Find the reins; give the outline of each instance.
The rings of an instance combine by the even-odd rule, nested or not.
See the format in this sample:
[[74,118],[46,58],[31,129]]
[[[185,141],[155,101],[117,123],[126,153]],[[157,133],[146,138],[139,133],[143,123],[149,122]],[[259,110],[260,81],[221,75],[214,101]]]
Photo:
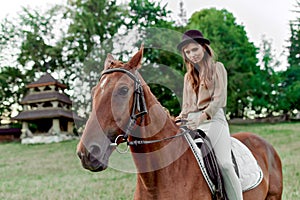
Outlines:
[[[191,130],[190,130],[184,126],[180,128],[182,132],[173,136],[167,137],[162,139],[154,140],[138,140],[128,141],[128,136],[132,130],[136,122],[139,117],[143,118],[144,115],[148,113],[144,96],[143,88],[139,79],[136,75],[129,71],[125,69],[121,68],[111,68],[113,69],[108,69],[102,72],[101,78],[104,74],[109,74],[115,72],[119,72],[124,73],[130,77],[134,82],[134,97],[133,106],[131,111],[131,115],[128,123],[126,127],[125,134],[117,136],[114,143],[111,143],[110,146],[115,147],[119,153],[124,153],[128,152],[130,146],[147,145],[161,142],[184,136],[185,134],[190,133]],[[123,143],[127,142],[127,149],[125,150],[121,150],[117,148],[119,144]]]
[[[173,136],[167,137],[162,139],[152,140],[138,140],[128,141],[128,138],[124,138],[124,135],[119,135],[115,140],[115,142],[110,144],[110,146],[115,147],[116,147],[116,149],[119,153],[124,154],[122,153],[127,153],[129,149],[129,146],[133,146],[144,145],[152,144],[162,142],[186,135],[191,133],[191,130],[187,128],[185,127],[187,126],[184,126],[180,128],[180,130],[184,131],[180,133]],[[125,150],[121,150],[117,148],[119,144],[124,143],[126,142],[127,144],[127,149]],[[123,140],[120,142],[117,141],[121,138]]]

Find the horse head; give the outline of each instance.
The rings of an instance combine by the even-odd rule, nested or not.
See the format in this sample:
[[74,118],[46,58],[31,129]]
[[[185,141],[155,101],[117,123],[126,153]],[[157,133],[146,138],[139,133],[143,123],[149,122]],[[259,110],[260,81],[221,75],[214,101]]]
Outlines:
[[[124,140],[130,127],[128,123],[132,123],[131,120],[141,114],[146,112],[145,105],[141,104],[143,97],[139,96],[136,97],[136,93],[142,92],[136,70],[140,68],[143,55],[143,45],[138,52],[126,63],[114,59],[112,55],[108,55],[105,61],[104,68],[100,79],[97,85],[92,90],[92,96],[93,100],[92,107],[92,111],[87,122],[80,141],[77,147],[77,153],[81,161],[84,168],[93,171],[101,171],[107,168],[110,155],[116,148],[116,146],[111,144],[120,142],[117,140]],[[138,103],[133,102],[138,100]]]

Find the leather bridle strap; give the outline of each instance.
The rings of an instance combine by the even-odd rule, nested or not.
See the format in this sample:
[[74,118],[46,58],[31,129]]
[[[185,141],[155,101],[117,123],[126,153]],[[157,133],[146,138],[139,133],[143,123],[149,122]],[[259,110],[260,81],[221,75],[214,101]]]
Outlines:
[[128,70],[121,68],[112,68],[104,71],[102,73],[101,77],[106,74],[109,74],[115,72],[119,72],[124,73],[130,77],[134,82],[134,96],[133,105],[130,118],[125,131],[125,135],[123,135],[123,140],[127,141],[128,136],[129,134],[132,130],[135,124],[137,119],[141,116],[143,121],[143,116],[148,113],[145,100],[144,98],[144,94],[142,86],[140,81],[138,77],[134,74]]
[[[182,132],[173,136],[167,137],[162,139],[154,140],[138,140],[128,141],[127,137],[125,140],[124,135],[119,135],[115,140],[115,142],[110,144],[110,146],[115,147],[116,147],[116,149],[119,153],[124,154],[122,153],[127,153],[129,149],[129,146],[133,146],[144,145],[152,144],[162,142],[176,138],[181,137],[187,134],[191,134],[196,133],[191,130],[186,128],[187,127],[182,127],[180,128]],[[118,145],[121,143],[125,143],[123,142],[127,142],[127,149],[123,149],[123,150],[118,149]],[[120,142],[117,141],[121,138],[123,140]]]
[[126,143],[130,146],[145,145],[150,144],[157,143],[173,139],[175,138],[184,136],[186,134],[191,132],[191,130],[187,129],[186,129],[181,133],[177,134],[173,136],[167,137],[162,139],[154,140],[139,140],[129,141]]
[[146,102],[145,102],[143,89],[140,81],[136,75],[125,69],[119,68],[111,68],[113,69],[108,69],[104,71],[103,71],[101,76],[115,72],[119,72],[127,74],[134,82],[134,98],[133,105],[129,122],[128,122],[126,130],[124,135],[119,135],[115,140],[115,142],[110,144],[110,146],[116,147],[121,143],[127,142],[127,149],[124,151],[116,150],[120,153],[125,153],[128,151],[128,147],[131,146],[144,145],[156,143],[165,141],[184,136],[186,134],[191,134],[191,130],[188,129],[184,126],[180,127],[182,132],[173,136],[172,136],[157,140],[138,140],[128,141],[128,136],[129,134],[132,130],[135,124],[138,117],[142,117],[146,114],[147,114]]

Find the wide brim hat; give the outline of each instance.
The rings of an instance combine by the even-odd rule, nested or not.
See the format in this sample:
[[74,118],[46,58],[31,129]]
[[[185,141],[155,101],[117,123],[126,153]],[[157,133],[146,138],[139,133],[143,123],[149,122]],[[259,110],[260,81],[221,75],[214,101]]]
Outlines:
[[182,49],[182,47],[189,43],[194,42],[201,44],[210,44],[210,41],[208,39],[204,38],[202,33],[198,30],[188,30],[183,34],[181,42],[177,45],[177,48],[180,52]]

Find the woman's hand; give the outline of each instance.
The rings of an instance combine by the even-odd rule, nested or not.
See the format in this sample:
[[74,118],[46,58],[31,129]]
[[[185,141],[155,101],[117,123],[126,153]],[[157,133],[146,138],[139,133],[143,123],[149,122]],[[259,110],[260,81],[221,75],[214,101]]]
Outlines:
[[200,117],[192,119],[191,120],[190,118],[186,124],[187,127],[192,130],[196,130],[200,123],[206,120],[207,120],[208,117],[206,113],[204,111],[200,116]]
[[181,116],[177,116],[175,119],[175,122],[177,126],[180,126],[181,124]]
[[178,116],[175,118],[175,122],[177,126],[185,125],[184,124],[188,121],[181,116]]

